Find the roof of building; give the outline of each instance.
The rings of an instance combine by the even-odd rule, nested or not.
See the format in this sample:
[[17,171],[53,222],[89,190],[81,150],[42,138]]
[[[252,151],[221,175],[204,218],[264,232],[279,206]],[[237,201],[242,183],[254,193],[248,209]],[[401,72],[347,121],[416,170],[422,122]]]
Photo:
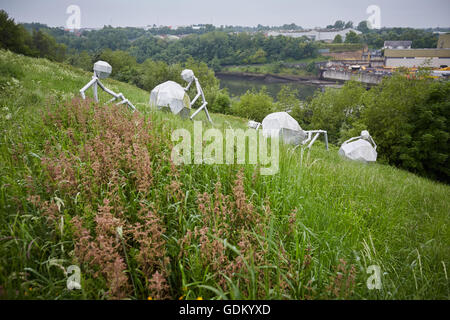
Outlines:
[[345,29],[336,31],[332,30],[313,30],[279,31],[281,32],[275,31],[271,31],[267,34],[270,36],[276,36],[281,35],[291,37],[300,37],[305,36],[311,38],[313,38],[318,41],[321,40],[333,40],[337,35],[341,35],[344,39],[348,33],[352,31],[357,34],[361,34],[361,32],[357,30],[350,28]]
[[450,33],[446,33],[448,34],[440,34],[438,42],[437,48],[441,49],[444,48],[450,48]]
[[434,57],[445,58],[450,58],[450,49],[385,49],[384,56],[388,58],[406,58],[404,57],[417,58],[421,57],[424,58],[430,58]]
[[384,43],[384,47],[410,47],[412,45],[412,41],[385,41]]

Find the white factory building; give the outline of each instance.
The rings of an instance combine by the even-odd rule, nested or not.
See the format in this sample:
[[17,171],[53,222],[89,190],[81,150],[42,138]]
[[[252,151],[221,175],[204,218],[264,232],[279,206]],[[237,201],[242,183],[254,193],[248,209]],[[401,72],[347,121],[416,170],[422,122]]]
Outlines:
[[385,61],[385,66],[394,68],[399,67],[413,68],[416,67],[424,67],[441,68],[450,66],[450,34],[442,34],[439,38],[437,48],[423,49],[385,49],[384,53]]
[[317,29],[306,31],[272,31],[268,33],[268,36],[277,36],[281,35],[284,36],[297,38],[305,36],[314,41],[319,41],[332,42],[335,38],[339,34],[342,38],[344,42],[347,34],[352,31],[359,35],[362,32],[351,28],[347,28],[349,29],[337,30]]

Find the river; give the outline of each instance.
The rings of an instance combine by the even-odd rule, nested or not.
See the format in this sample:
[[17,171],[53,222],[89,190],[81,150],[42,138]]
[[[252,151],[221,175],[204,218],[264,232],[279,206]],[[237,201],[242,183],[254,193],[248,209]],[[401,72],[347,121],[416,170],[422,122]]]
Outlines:
[[267,89],[268,94],[276,100],[277,95],[282,87],[286,85],[297,90],[299,100],[306,100],[314,95],[314,91],[322,89],[322,85],[318,84],[297,81],[287,82],[269,82],[262,79],[258,79],[241,77],[224,75],[216,75],[220,80],[220,88],[227,88],[231,96],[240,96],[244,94],[249,90],[253,89],[260,90],[264,85]]

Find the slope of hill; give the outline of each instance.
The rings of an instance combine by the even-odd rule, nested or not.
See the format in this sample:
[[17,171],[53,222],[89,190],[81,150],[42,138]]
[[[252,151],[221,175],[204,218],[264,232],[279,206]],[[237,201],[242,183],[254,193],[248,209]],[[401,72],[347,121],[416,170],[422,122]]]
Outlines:
[[[336,146],[327,153],[319,143],[309,154],[281,146],[279,173],[263,177],[255,165],[193,165],[175,166],[170,159],[172,147],[171,132],[180,127],[192,130],[192,122],[147,107],[149,93],[124,83],[106,79],[104,83],[117,92],[122,92],[141,112],[133,114],[122,107],[97,105],[77,99],[78,91],[90,78],[91,74],[68,66],[0,51],[0,294],[0,298],[63,299],[103,299],[107,298],[158,299],[330,299],[449,299],[448,265],[450,261],[449,202],[450,188],[389,166],[352,163],[339,158]],[[223,132],[227,128],[245,128],[246,120],[213,113],[216,128]],[[369,289],[373,270],[380,270],[381,289]],[[78,283],[76,270],[80,271],[80,290],[68,290]]]

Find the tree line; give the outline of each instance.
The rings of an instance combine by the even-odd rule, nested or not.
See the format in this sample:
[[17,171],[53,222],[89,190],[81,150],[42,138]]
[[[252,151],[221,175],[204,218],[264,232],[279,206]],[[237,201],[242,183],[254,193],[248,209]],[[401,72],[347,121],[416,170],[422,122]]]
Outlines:
[[0,49],[8,49],[17,53],[35,57],[40,57],[49,59],[49,60],[61,62],[65,60],[66,56],[66,45],[57,43],[55,39],[50,35],[42,30],[32,30],[31,33],[26,30],[24,26],[15,23],[13,19],[9,18],[8,14],[4,10],[0,10]]

